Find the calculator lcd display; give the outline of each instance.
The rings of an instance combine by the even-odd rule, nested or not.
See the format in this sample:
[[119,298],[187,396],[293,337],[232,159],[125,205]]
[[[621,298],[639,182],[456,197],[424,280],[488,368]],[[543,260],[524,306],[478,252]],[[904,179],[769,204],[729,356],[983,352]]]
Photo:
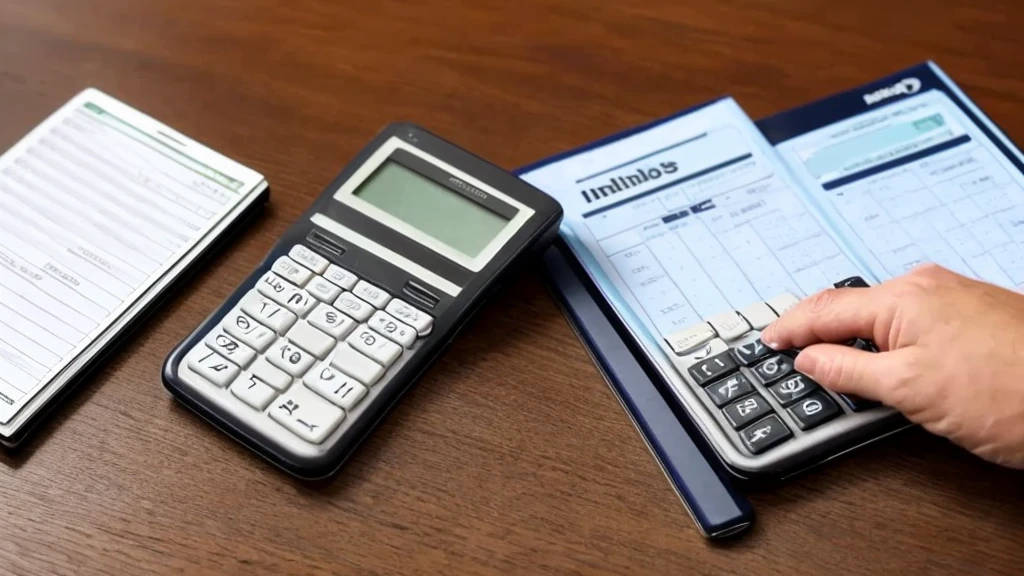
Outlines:
[[447,246],[470,257],[475,257],[494,240],[509,223],[509,219],[453,190],[439,184],[394,161],[387,160],[355,190],[354,195],[369,204],[381,210]]

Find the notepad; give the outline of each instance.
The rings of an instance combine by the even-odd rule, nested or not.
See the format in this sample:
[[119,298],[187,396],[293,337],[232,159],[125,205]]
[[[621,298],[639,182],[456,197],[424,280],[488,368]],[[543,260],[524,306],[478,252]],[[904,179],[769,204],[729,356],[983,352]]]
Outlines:
[[115,337],[158,289],[168,284],[198,252],[254,201],[255,193],[267,187],[262,176],[182,135],[97,90],[89,89],[75,97],[0,157],[0,428],[6,437],[31,415],[33,403],[72,379],[98,349]]

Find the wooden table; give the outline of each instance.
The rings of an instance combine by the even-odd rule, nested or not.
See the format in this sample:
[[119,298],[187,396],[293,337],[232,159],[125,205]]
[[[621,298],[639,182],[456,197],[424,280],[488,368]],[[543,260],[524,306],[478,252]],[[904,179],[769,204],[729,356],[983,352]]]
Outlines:
[[756,119],[930,58],[942,65],[1013,138],[1024,140],[1024,56],[1020,36],[1024,5],[1010,0],[984,2],[753,0],[591,2],[562,0],[365,1],[0,0],[0,148],[6,148],[81,88],[95,85],[265,174],[274,187],[270,211],[185,287],[20,451],[0,456],[0,571],[14,573],[319,573],[783,573],[1018,573],[1024,560],[1024,476],[986,464],[921,431],[912,431],[751,497],[760,517],[750,534],[724,546],[702,540],[632,426],[535,275],[527,274],[488,307],[331,484],[308,486],[292,481],[173,402],[160,384],[159,369],[166,354],[231,291],[356,151],[390,120],[413,119],[509,169],[728,92]]

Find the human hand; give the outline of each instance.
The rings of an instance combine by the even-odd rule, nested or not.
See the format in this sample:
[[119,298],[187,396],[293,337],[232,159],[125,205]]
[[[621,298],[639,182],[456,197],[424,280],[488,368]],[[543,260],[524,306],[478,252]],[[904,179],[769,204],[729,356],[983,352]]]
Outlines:
[[[960,276],[938,266],[925,264],[906,275],[870,288],[830,289],[807,298],[761,332],[762,341],[776,349],[802,348],[795,361],[795,368],[831,390],[877,400],[902,412],[908,419],[990,461],[1015,468],[1024,468],[1024,295]],[[872,339],[881,352],[873,353],[838,344],[856,338]]]

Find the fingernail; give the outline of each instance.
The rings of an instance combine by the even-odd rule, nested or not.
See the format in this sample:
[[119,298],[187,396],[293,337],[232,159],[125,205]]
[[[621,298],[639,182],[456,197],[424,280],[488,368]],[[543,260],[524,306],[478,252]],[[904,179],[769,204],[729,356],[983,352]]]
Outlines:
[[811,353],[812,354],[804,353],[807,351],[802,351],[797,356],[794,363],[794,368],[800,372],[807,374],[814,373],[818,362],[815,354]]
[[774,341],[770,341],[768,342],[763,342],[767,347],[772,349],[777,351],[780,347],[779,343]]

